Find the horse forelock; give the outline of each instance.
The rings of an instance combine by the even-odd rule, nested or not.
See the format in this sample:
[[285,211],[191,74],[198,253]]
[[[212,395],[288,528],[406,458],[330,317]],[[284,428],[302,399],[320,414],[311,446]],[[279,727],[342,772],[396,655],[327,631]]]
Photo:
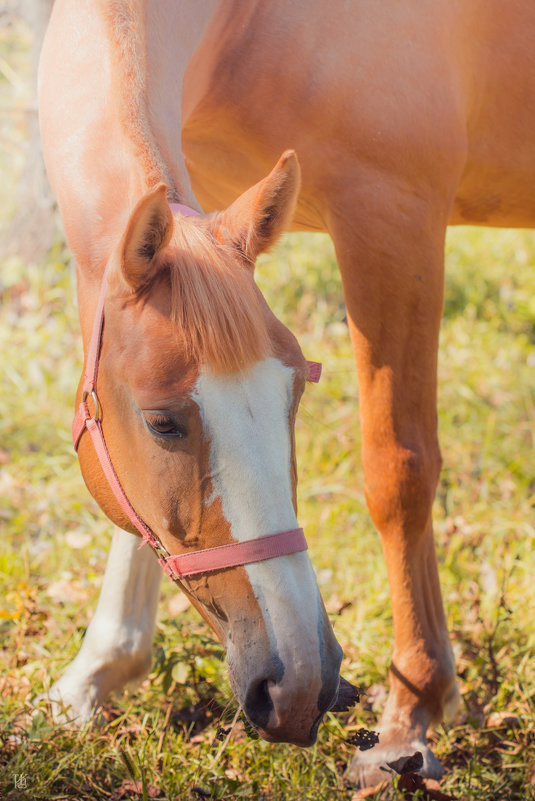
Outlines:
[[180,225],[176,225],[171,241],[161,256],[161,265],[141,291],[143,295],[149,294],[155,281],[165,273],[170,285],[170,314],[187,357],[207,366],[213,373],[222,374],[242,371],[270,355],[272,349],[259,291],[256,287],[250,268],[238,260],[232,249],[219,243],[209,229],[189,220],[181,220]]
[[[207,226],[185,220],[175,227],[173,238],[164,255],[170,282],[171,314],[188,357],[207,365],[215,373],[230,373],[243,370],[270,354],[271,350],[268,332],[259,297],[250,271],[237,260],[235,255],[218,242]],[[158,145],[151,121],[147,97],[147,40],[142,6],[134,0],[111,0],[98,5],[104,18],[114,61],[114,85],[118,100],[117,107],[122,128],[135,153],[145,186],[149,187],[163,181],[169,186],[168,196],[178,200],[181,196]],[[139,298],[145,297],[163,271],[159,269],[137,293]]]

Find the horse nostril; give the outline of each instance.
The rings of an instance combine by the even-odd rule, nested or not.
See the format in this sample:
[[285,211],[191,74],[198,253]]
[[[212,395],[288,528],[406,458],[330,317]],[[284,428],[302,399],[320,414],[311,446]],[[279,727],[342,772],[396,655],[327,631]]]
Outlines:
[[264,729],[267,725],[270,715],[274,708],[273,703],[269,691],[269,680],[264,679],[254,683],[247,691],[244,706],[244,710],[247,717],[254,726]]

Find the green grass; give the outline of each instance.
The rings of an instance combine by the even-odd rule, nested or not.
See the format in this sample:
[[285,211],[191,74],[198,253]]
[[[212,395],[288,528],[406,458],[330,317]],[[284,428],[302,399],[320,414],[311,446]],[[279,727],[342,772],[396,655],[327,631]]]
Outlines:
[[[176,589],[166,582],[159,617],[152,674],[137,690],[111,701],[105,709],[108,727],[77,732],[54,726],[43,712],[32,718],[31,697],[51,685],[75,654],[95,606],[111,530],[84,487],[71,446],[69,430],[74,390],[80,368],[80,339],[67,253],[59,247],[43,266],[22,265],[13,260],[2,265],[0,327],[3,378],[0,391],[1,584],[0,627],[0,780],[4,798],[80,798],[142,797],[142,787],[160,799],[202,798],[201,787],[217,799],[351,799],[352,792],[343,775],[353,749],[345,741],[359,726],[371,726],[377,717],[366,697],[351,715],[328,717],[315,747],[309,751],[250,739],[240,721],[227,733],[237,710],[226,677],[222,651],[193,610],[173,612]],[[532,657],[535,646],[534,408],[535,314],[528,300],[535,296],[535,234],[455,230],[448,240],[448,278],[440,360],[440,428],[444,467],[434,513],[442,583],[464,702],[456,725],[433,734],[436,751],[448,770],[442,789],[464,799],[535,799],[535,664]],[[261,259],[259,280],[274,308],[298,335],[306,356],[324,362],[323,382],[307,389],[297,424],[300,520],[305,527],[324,598],[345,652],[343,675],[366,688],[384,685],[392,641],[389,595],[379,542],[365,508],[359,457],[358,395],[339,282],[328,238],[295,236],[284,239],[273,255]],[[491,728],[485,724],[493,711],[517,715],[517,727]],[[28,790],[14,789],[14,775],[25,774]]]
[[[307,751],[252,739],[238,718],[226,676],[222,650],[193,610],[176,611],[177,590],[166,581],[159,613],[152,672],[138,689],[110,700],[104,711],[107,726],[77,731],[54,725],[43,711],[34,716],[30,699],[50,686],[75,655],[96,604],[110,538],[110,527],[84,488],[69,438],[75,388],[81,367],[81,345],[68,255],[60,244],[43,265],[2,261],[0,276],[0,799],[110,799],[151,797],[165,799],[247,799],[270,801],[336,801],[353,797],[344,775],[353,750],[346,739],[359,728],[372,726],[379,711],[393,641],[389,595],[379,541],[365,507],[359,456],[358,392],[337,270],[328,238],[315,236],[287,237],[258,267],[259,281],[275,311],[298,336],[307,357],[325,363],[322,383],[307,388],[297,424],[300,522],[305,527],[323,595],[345,655],[342,675],[370,691],[351,714],[327,717],[316,745]],[[456,724],[432,734],[434,746],[447,771],[442,790],[464,801],[535,800],[535,518],[535,385],[535,233],[457,229],[448,238],[446,302],[440,353],[440,432],[444,465],[434,513],[441,578],[462,694],[462,705]],[[17,74],[0,72],[0,100],[24,98],[24,88],[15,75],[26,76],[27,33],[0,32],[0,50]],[[1,174],[15,175],[21,164],[22,115],[14,115],[2,128]],[[9,182],[4,180],[0,201],[1,218],[13,212]],[[516,716],[516,725],[491,726],[494,712]],[[397,798],[394,787],[379,796]]]

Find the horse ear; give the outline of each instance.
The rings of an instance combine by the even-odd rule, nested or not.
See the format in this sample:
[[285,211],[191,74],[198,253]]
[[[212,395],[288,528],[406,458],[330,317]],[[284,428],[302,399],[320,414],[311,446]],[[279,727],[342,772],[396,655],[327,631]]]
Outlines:
[[131,215],[121,245],[121,270],[124,278],[131,288],[136,290],[146,283],[156,268],[156,254],[168,244],[173,230],[173,217],[166,196],[167,187],[163,184],[159,184],[140,199]]
[[289,225],[294,214],[300,187],[300,167],[295,151],[287,150],[283,154],[274,168],[268,176],[245,192],[225,211],[218,215],[215,220],[217,237],[224,241],[229,241],[240,249],[252,264],[257,256],[271,247]]

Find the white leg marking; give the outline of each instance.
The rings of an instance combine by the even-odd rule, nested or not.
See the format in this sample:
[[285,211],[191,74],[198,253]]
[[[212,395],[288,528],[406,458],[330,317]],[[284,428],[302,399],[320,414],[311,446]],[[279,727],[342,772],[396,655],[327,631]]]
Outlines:
[[65,717],[81,724],[89,720],[96,709],[111,691],[122,689],[128,682],[141,678],[150,667],[152,644],[162,571],[150,548],[146,546],[139,550],[140,540],[131,534],[115,528],[96,612],[88,628],[77,656],[50,690],[47,697],[53,702],[53,710],[56,717],[61,717],[61,705],[68,707]]

